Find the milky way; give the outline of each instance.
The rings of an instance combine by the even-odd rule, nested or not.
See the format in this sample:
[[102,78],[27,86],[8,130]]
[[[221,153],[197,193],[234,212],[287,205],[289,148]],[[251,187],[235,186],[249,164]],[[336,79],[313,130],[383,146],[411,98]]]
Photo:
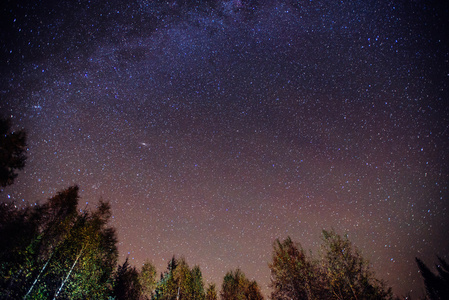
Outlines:
[[0,192],[0,200],[31,204],[41,202],[72,184],[81,186],[81,205],[93,206],[101,198],[112,203],[113,225],[118,232],[121,261],[128,255],[138,267],[148,258],[163,272],[172,255],[185,256],[190,265],[199,264],[206,281],[220,284],[226,272],[239,266],[248,277],[256,279],[267,296],[270,274],[268,267],[274,239],[289,237],[317,253],[322,228],[346,234],[370,261],[378,277],[385,279],[397,295],[421,294],[424,288],[414,260],[416,255],[432,266],[438,255],[449,260],[448,161],[448,40],[448,8],[437,1],[275,1],[136,1],[79,1],[47,3],[6,1],[2,6],[1,37],[1,117],[11,117],[15,128],[25,128],[28,134],[28,161],[15,184]]

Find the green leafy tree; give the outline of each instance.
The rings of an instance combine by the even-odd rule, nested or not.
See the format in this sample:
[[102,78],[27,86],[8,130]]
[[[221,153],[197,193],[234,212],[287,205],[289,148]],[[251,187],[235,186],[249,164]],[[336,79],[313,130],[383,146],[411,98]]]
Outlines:
[[222,288],[220,295],[222,300],[248,300],[253,299],[262,300],[263,297],[257,284],[255,281],[250,281],[240,269],[236,269],[235,271],[229,271],[225,276],[223,281]]
[[[77,210],[78,200],[78,187],[74,186],[62,191],[42,205],[20,209],[16,208],[0,209],[0,214],[5,215],[0,222],[0,237],[12,242],[8,244],[2,244],[0,256],[2,260],[0,271],[0,299],[44,299],[59,298],[82,299],[88,298],[95,299],[107,299],[112,287],[112,274],[115,267],[117,258],[116,237],[115,230],[107,225],[111,216],[109,204],[101,202],[96,211],[82,211]],[[14,235],[14,228],[19,228],[22,232],[17,239]]]
[[[10,295],[14,295],[13,298],[22,295],[29,294],[29,286],[31,290],[37,284],[32,278],[40,279],[50,267],[49,262],[55,253],[55,249],[60,246],[70,231],[69,227],[75,222],[77,212],[76,208],[78,201],[78,187],[71,187],[51,198],[45,204],[32,207],[27,207],[22,210],[18,208],[11,208],[7,211],[3,211],[4,217],[1,222],[0,231],[0,235],[3,241],[10,241],[7,243],[2,243],[3,247],[0,254],[3,261],[1,271],[1,275],[2,285],[6,284],[7,288],[5,291]],[[21,232],[14,232],[19,229]]]
[[[82,216],[85,220],[78,230],[73,231],[73,239],[66,239],[70,244],[73,263],[71,267],[72,274],[68,273],[67,274],[69,280],[66,285],[66,295],[70,295],[71,299],[80,299],[91,298],[100,299],[108,295],[112,285],[112,280],[111,276],[115,268],[118,253],[115,245],[117,241],[114,229],[106,226],[111,216],[109,203],[101,202],[97,209],[92,213],[86,213]],[[76,259],[79,260],[75,265]]]
[[0,186],[5,187],[12,184],[17,176],[16,170],[21,170],[24,168],[26,159],[26,134],[24,130],[15,131],[11,132],[11,123],[10,119],[0,119]]
[[426,291],[426,295],[427,299],[434,300],[438,300],[449,299],[449,266],[447,262],[442,258],[438,257],[439,264],[436,265],[437,273],[438,274],[434,274],[419,258],[415,258],[417,263],[421,274],[424,280]]

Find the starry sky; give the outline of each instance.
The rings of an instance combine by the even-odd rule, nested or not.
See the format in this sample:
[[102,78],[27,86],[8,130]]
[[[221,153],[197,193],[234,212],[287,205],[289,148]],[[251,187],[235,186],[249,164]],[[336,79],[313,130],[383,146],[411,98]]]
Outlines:
[[378,277],[385,279],[397,295],[422,294],[424,288],[414,260],[416,255],[432,266],[438,255],[449,260],[448,140],[449,135],[448,82],[449,78],[448,5],[440,1],[401,0],[379,1],[257,1],[253,0],[165,1],[136,0],[20,1],[6,0],[1,3],[0,117],[11,117],[15,129],[25,128],[28,134],[28,161],[13,186],[2,189],[0,200],[33,205],[76,183],[81,187],[80,205],[94,208],[100,198],[111,203],[114,217],[111,223],[118,231],[120,259],[129,256],[137,267],[149,258],[162,272],[173,255],[184,255],[190,265],[199,264],[206,282],[220,285],[226,272],[237,267],[259,283],[265,295],[269,295],[269,263],[274,239],[290,237],[318,255],[321,230],[334,228],[340,234],[346,233],[371,263]]

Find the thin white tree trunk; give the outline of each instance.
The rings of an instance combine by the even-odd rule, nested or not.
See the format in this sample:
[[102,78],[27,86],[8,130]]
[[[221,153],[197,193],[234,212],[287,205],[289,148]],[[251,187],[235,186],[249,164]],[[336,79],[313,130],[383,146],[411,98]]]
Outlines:
[[54,251],[53,250],[50,256],[45,264],[39,273],[37,277],[34,281],[32,285],[25,296],[24,295],[23,299],[27,299],[26,298],[31,292],[37,282],[43,271],[44,271],[52,257],[54,253]]
[[53,300],[55,300],[61,291],[62,289],[72,272],[74,267],[76,264],[78,260],[81,256],[83,251],[84,251],[84,246],[81,250],[74,263],[73,263],[71,268],[65,279],[63,281],[60,287],[54,297]]

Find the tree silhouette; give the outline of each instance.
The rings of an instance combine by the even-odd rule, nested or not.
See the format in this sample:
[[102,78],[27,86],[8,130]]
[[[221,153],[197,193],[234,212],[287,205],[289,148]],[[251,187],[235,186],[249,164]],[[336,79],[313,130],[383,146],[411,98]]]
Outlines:
[[13,184],[15,179],[17,176],[16,170],[21,170],[24,168],[26,159],[26,133],[22,130],[11,132],[11,123],[10,119],[0,119],[0,185],[3,187]]
[[131,267],[128,262],[128,257],[122,265],[119,265],[115,276],[113,292],[115,299],[120,300],[138,300],[141,294],[141,286],[139,280],[139,274],[135,267]]
[[434,274],[419,258],[415,258],[422,276],[423,277],[426,290],[426,296],[431,300],[438,300],[449,299],[449,266],[443,258],[437,257],[439,262],[436,267],[438,273]]

